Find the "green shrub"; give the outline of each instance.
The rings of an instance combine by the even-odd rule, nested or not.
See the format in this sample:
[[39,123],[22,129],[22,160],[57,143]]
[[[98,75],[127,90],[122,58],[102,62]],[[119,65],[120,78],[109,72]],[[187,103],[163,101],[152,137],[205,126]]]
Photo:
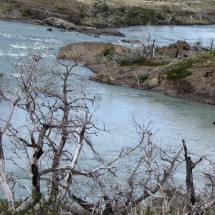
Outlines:
[[191,69],[193,65],[193,59],[189,59],[189,60],[183,62],[177,65],[176,64],[174,69],[172,69],[165,74],[167,74],[167,78],[170,79],[183,79],[193,74],[191,73],[193,72],[189,71],[190,67]]
[[165,65],[169,63],[170,62],[164,61],[162,61],[155,59],[140,58],[140,59],[127,60],[127,59],[122,60],[119,62],[120,66],[130,66],[134,65],[145,66],[155,66],[153,67]]
[[150,9],[146,9],[141,7],[133,7],[128,10],[127,12],[127,16],[125,17],[126,23],[131,25],[134,24],[146,24],[150,22],[157,22],[157,20],[163,20],[165,19],[162,14],[157,14],[154,10]]
[[108,5],[106,4],[108,3],[103,2],[103,3],[100,1],[98,1],[94,3],[94,7],[96,11],[103,13],[107,13],[110,9]]
[[115,49],[113,45],[108,45],[110,46],[105,47],[103,51],[102,52],[103,55],[106,56],[111,56],[115,53]]
[[21,12],[22,17],[23,16],[27,16],[31,15],[31,10],[28,8],[24,9],[22,9]]
[[200,58],[203,59],[210,59],[215,57],[215,50],[211,50],[211,51],[206,52],[208,53],[203,54],[198,57],[200,60]]
[[1,8],[3,12],[9,13],[16,9],[18,9],[20,7],[18,3],[11,1],[9,2],[1,3],[0,8],[0,10]]
[[148,78],[148,75],[143,74],[139,74],[141,75],[138,75],[138,78],[140,83],[144,83]]
[[66,11],[67,8],[65,6],[61,5],[55,5],[55,8],[60,11],[62,11],[60,12]]

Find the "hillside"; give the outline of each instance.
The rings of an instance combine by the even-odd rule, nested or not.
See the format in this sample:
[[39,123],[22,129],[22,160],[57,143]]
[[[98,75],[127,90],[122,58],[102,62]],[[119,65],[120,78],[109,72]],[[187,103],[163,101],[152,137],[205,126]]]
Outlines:
[[13,0],[9,1],[5,0],[1,0],[0,9],[0,19],[19,19],[27,21],[37,20],[42,21],[50,17],[57,17],[76,24],[81,25],[101,27],[146,24],[210,24],[215,23],[215,0],[192,1],[188,0],[158,1],[160,0],[155,1],[133,0],[132,1],[118,0],[67,0],[63,1],[57,0]]

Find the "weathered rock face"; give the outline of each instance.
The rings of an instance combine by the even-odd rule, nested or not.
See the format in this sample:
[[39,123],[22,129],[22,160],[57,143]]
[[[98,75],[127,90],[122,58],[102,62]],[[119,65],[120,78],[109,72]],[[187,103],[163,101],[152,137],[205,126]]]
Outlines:
[[54,17],[50,17],[46,19],[45,18],[44,23],[55,27],[67,29],[76,30],[77,28],[77,26],[70,22],[68,22],[62,19]]
[[82,42],[78,43],[72,43],[67,45],[60,48],[59,51],[58,57],[62,59],[69,59],[74,60],[74,59],[88,63],[98,63],[103,61],[103,54],[104,50],[110,48],[108,47],[112,47],[116,53],[121,53],[127,50],[127,48],[117,45],[113,45],[108,43],[94,42]]
[[184,58],[185,56],[189,56],[195,54],[195,47],[191,47],[186,41],[177,40],[176,43],[168,45],[169,46],[165,46],[158,48],[158,50],[159,54],[168,56],[172,58]]
[[116,29],[98,29],[94,27],[80,26],[78,26],[71,22],[66,21],[60,18],[54,17],[50,17],[46,19],[42,22],[48,25],[69,30],[74,30],[83,33],[99,35],[104,35],[115,36],[124,37],[124,34],[120,32],[115,30]]
[[184,50],[190,50],[191,48],[189,44],[188,43],[184,41],[178,40],[175,45],[176,47],[176,48]]
[[126,36],[124,34],[114,29],[110,29],[104,28],[105,29],[100,29],[93,27],[84,26],[80,26],[78,27],[77,27],[76,31],[83,33],[91,34],[100,35],[115,36],[122,37]]
[[121,40],[122,42],[134,44],[139,44],[142,42],[140,40],[130,39],[125,39]]

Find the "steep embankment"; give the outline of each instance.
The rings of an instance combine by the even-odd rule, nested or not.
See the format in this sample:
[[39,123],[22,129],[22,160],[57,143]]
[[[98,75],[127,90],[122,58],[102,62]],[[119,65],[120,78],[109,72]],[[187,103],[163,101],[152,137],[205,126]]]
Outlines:
[[[188,99],[211,104],[215,104],[215,52],[202,50],[200,47],[190,47],[186,42],[178,41],[177,43],[169,46],[155,49],[151,46],[139,49],[133,50],[119,46],[103,43],[84,43],[70,44],[61,48],[59,52],[59,57],[66,59],[77,59],[86,62],[88,67],[95,71],[96,75],[92,78],[93,80],[109,84],[133,87],[136,88],[162,92],[172,96]],[[155,57],[152,56],[156,53]]]
[[72,0],[68,1],[54,0],[12,0],[14,1],[1,0],[0,9],[0,19],[10,19],[30,21],[37,21],[42,22],[46,19],[52,17],[59,18],[76,25],[92,27],[106,27],[131,25],[146,24],[208,24],[215,23],[215,1],[213,0],[192,1],[180,0],[167,1],[161,0],[152,1],[144,0],[134,0],[130,1],[122,0]]

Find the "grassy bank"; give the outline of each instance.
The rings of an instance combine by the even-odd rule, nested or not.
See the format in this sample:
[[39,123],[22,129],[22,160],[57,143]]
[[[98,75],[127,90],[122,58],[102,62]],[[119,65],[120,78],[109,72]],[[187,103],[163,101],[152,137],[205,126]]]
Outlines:
[[210,24],[215,23],[214,14],[215,16],[215,1],[208,0],[198,1],[187,1],[183,0],[167,1],[154,1],[134,0],[130,1],[120,0],[85,0],[87,1],[79,0],[66,1],[54,0],[28,0],[24,1],[12,0],[11,1],[1,0],[0,9],[0,18],[20,18],[24,19],[28,18],[41,20],[50,16],[61,17],[76,24],[101,27],[108,26],[123,26],[128,25],[149,24]]

